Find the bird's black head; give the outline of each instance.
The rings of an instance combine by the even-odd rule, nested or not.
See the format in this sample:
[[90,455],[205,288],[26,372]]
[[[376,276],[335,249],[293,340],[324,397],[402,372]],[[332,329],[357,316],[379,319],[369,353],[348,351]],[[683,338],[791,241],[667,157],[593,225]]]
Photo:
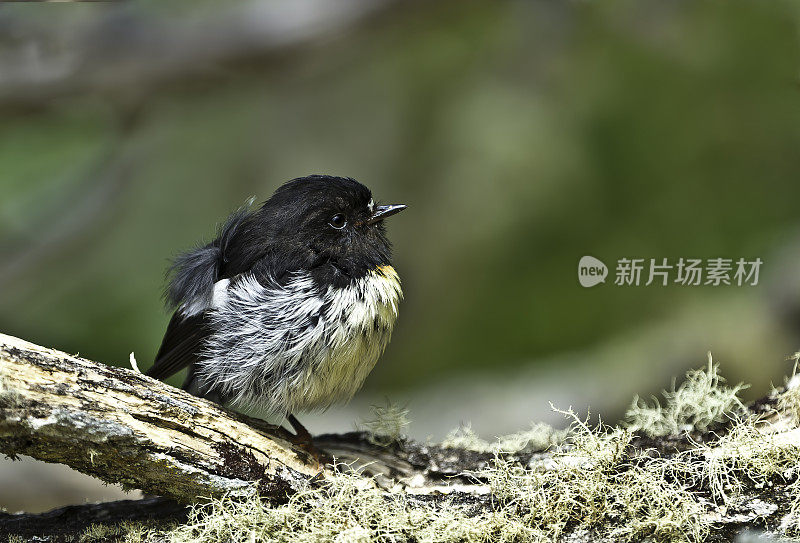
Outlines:
[[344,286],[379,266],[391,263],[391,246],[385,234],[384,219],[404,209],[406,205],[376,205],[369,189],[353,179],[320,174],[291,180],[280,187],[253,216],[253,224],[260,232],[260,238],[268,241],[270,259],[281,269],[307,269],[319,283]]

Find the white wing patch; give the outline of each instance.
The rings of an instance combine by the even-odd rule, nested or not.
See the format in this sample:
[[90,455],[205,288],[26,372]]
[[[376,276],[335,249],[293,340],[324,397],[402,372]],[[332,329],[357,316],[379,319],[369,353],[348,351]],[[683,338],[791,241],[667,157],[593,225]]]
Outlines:
[[218,308],[223,306],[228,301],[228,290],[230,283],[230,279],[225,279],[218,281],[214,284],[211,302],[211,307]]
[[179,310],[184,317],[190,317],[217,306],[218,307],[227,300],[227,291],[230,283],[230,279],[223,279],[215,282],[211,290],[190,300],[182,305]]

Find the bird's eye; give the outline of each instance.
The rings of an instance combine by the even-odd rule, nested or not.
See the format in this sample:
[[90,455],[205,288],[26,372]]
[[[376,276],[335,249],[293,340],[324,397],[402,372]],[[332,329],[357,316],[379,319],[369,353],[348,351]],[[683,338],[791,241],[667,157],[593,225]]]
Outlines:
[[330,226],[336,229],[341,229],[345,227],[347,223],[346,217],[342,214],[336,214],[331,218],[329,222]]

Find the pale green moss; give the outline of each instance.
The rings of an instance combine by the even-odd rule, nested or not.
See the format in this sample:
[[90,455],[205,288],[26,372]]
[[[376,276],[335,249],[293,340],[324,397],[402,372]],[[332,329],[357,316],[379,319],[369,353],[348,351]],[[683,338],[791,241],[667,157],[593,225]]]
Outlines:
[[[178,543],[238,541],[304,542],[425,542],[551,541],[574,531],[611,540],[704,541],[715,522],[709,511],[709,500],[720,507],[735,508],[744,503],[748,489],[763,488],[778,479],[795,482],[800,461],[800,447],[753,418],[745,416],[737,394],[743,387],[725,387],[711,359],[706,370],[689,372],[685,382],[665,395],[664,405],[646,406],[638,402],[626,425],[618,427],[591,427],[571,411],[562,412],[572,421],[568,430],[561,433],[543,425],[489,443],[479,439],[467,426],[450,435],[443,445],[495,453],[495,461],[479,475],[488,481],[496,503],[492,510],[472,516],[456,503],[431,504],[400,493],[390,495],[349,470],[342,470],[321,488],[310,488],[293,496],[287,504],[271,507],[255,497],[247,500],[219,499],[194,507],[186,524],[159,532],[129,531],[128,543],[163,540]],[[715,442],[694,444],[687,452],[663,457],[631,447],[635,429],[650,435],[669,434],[706,429],[724,420],[729,422],[724,435]],[[782,529],[787,536],[800,531],[800,482],[789,486],[789,500],[794,500]],[[550,458],[523,467],[504,453],[551,448]],[[379,412],[373,427],[378,435],[401,435],[399,430],[386,432],[382,420],[405,421],[389,408]]]
[[429,506],[412,503],[409,498],[401,494],[389,498],[369,480],[356,475],[341,472],[322,488],[309,489],[292,497],[289,503],[276,507],[268,507],[257,498],[242,500],[222,499],[194,507],[187,523],[165,534],[169,541],[176,543],[239,541],[266,541],[308,543],[324,541],[342,542],[404,541],[459,542],[530,540],[537,539],[535,531],[501,514],[469,518],[455,506],[435,510]]
[[712,359],[711,353],[708,353],[708,364],[706,370],[694,370],[687,373],[686,379],[677,389],[674,382],[671,390],[663,392],[664,406],[654,397],[652,405],[636,397],[626,415],[626,424],[629,429],[642,432],[650,436],[676,435],[691,430],[705,431],[714,425],[731,419],[744,412],[744,407],[738,397],[739,392],[748,387],[742,383],[732,387],[722,385],[725,381],[718,373],[718,368]]
[[800,536],[800,478],[790,485],[788,494],[791,500],[789,512],[784,518],[782,522],[781,528],[784,533],[793,536]]
[[557,430],[546,424],[539,423],[531,425],[531,429],[499,437],[493,443],[482,439],[473,431],[469,425],[463,425],[459,428],[450,432],[441,445],[447,448],[465,449],[480,452],[507,453],[544,451],[555,445],[563,442],[567,434],[566,430]]
[[778,401],[778,411],[784,416],[789,418],[791,423],[795,425],[800,424],[800,377],[797,372],[800,361],[800,351],[788,358],[794,362],[792,373],[785,383],[782,391],[774,391],[774,394],[779,394]]
[[409,412],[406,408],[393,404],[387,400],[386,406],[372,405],[373,418],[360,423],[357,427],[369,433],[368,441],[380,446],[387,446],[398,442],[404,437],[404,433],[411,421],[408,417]]
[[119,537],[124,534],[125,526],[121,524],[117,526],[102,524],[92,524],[82,532],[78,539],[79,543],[94,543],[102,541],[106,541],[113,537]]
[[500,501],[507,513],[542,532],[550,539],[558,539],[572,523],[589,530],[606,528],[604,536],[626,540],[648,537],[658,541],[690,540],[701,541],[710,527],[702,519],[703,508],[689,490],[670,480],[665,460],[640,458],[635,464],[624,457],[632,434],[626,429],[591,429],[571,412],[566,412],[573,420],[569,439],[571,447],[554,453],[552,461],[530,468],[522,468],[498,457],[494,465],[483,474],[490,479],[493,493]]
[[167,540],[164,533],[170,530],[175,529],[176,525],[172,524],[168,526],[162,526],[159,530],[141,522],[124,522],[119,525],[122,529],[125,536],[119,539],[124,543],[153,543]]
[[[164,540],[163,534],[141,522],[126,522],[128,521],[117,524],[92,524],[85,529],[75,540],[79,543],[97,543],[111,541],[123,541],[126,543],[150,543],[160,540]],[[164,531],[163,527],[160,532]]]
[[800,386],[794,386],[781,393],[777,405],[778,411],[784,416],[789,418],[791,423],[795,425],[800,424]]

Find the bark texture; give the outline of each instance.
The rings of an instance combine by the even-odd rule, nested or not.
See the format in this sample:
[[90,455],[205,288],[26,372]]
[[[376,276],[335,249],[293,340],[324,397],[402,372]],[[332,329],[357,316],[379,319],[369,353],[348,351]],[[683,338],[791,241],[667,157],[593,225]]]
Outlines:
[[[49,462],[63,463],[77,470],[109,482],[186,502],[196,500],[198,496],[241,495],[259,491],[268,496],[281,497],[321,472],[320,468],[301,451],[292,449],[286,432],[280,428],[253,421],[134,371],[93,362],[58,351],[37,346],[10,336],[0,335],[0,450],[11,457],[22,454]],[[259,489],[251,483],[259,479]]]

